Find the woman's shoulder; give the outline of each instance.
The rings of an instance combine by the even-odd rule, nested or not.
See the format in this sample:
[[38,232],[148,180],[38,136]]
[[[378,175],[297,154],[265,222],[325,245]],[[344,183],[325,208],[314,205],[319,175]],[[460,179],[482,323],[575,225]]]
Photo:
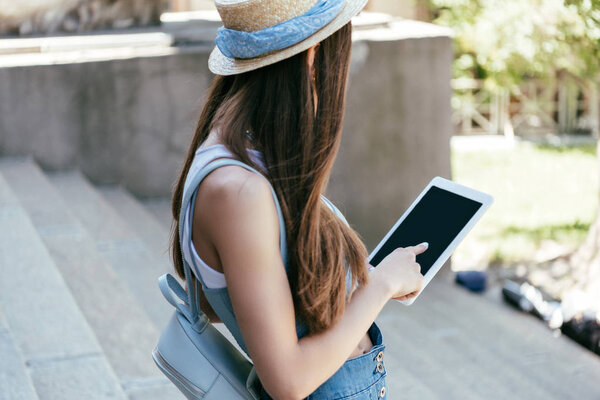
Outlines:
[[264,177],[256,172],[239,165],[224,165],[210,172],[204,179],[202,183],[198,188],[198,197],[202,196],[209,200],[214,200],[220,203],[228,204],[233,203],[234,205],[241,200],[248,201],[264,198],[266,194],[270,194],[270,188],[268,183]]
[[276,209],[273,202],[271,190],[268,182],[264,176],[238,165],[226,165],[218,168],[208,174],[198,188],[195,210],[202,210],[194,213],[194,222],[198,222],[204,225],[214,225],[215,231],[224,231],[231,224],[238,226],[243,223],[251,224],[255,223],[260,224],[262,218],[277,218]]
[[224,273],[228,273],[227,265],[238,266],[245,261],[255,266],[253,259],[266,261],[265,255],[275,254],[275,249],[279,249],[279,224],[277,212],[269,185],[265,178],[257,173],[236,165],[221,166],[209,174],[198,188],[193,219],[194,223],[201,231],[197,231],[217,253]]

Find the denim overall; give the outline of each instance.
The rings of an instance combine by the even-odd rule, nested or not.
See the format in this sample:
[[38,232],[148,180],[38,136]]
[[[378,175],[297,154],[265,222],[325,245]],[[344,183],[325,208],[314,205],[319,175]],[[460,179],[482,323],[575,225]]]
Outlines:
[[[369,352],[346,361],[338,371],[306,398],[310,400],[334,400],[338,399],[357,400],[365,400],[386,399],[386,373],[383,360],[385,346],[382,341],[382,335],[377,325],[373,323],[368,332],[374,345]],[[246,346],[236,319],[233,310],[227,287],[221,288],[209,288],[205,284],[193,257],[191,257],[191,269],[202,286],[202,290],[213,309],[231,333],[241,348],[248,354]],[[186,177],[181,210],[184,212],[190,204],[189,225],[191,228],[196,195],[198,186],[204,177],[217,168],[226,165],[237,165],[264,176],[261,172],[236,159],[230,158],[223,158],[206,163],[195,158]],[[288,261],[285,225],[283,215],[275,192],[267,178],[276,206],[280,229],[280,250],[287,273]],[[304,337],[307,333],[306,326],[300,319],[296,317],[296,329],[298,338]],[[329,200],[322,196],[322,200],[330,207],[336,211],[347,224],[347,221]],[[193,245],[190,234],[189,239],[183,246],[189,246],[186,253],[190,254],[189,250]],[[263,388],[261,399],[272,399]]]

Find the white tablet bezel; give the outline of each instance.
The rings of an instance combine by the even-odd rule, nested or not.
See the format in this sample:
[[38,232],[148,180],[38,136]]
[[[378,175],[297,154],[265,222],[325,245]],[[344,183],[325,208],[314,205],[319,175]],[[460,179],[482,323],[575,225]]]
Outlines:
[[407,300],[396,300],[399,302],[406,305],[412,304],[444,264],[458,245],[477,222],[489,208],[493,202],[493,196],[457,183],[441,177],[435,176],[388,232],[373,251],[369,254],[368,261],[370,263],[372,259],[379,250],[385,243],[395,230],[410,213],[432,186],[435,186],[448,191],[481,203],[482,205],[434,263],[424,276],[424,281],[423,286],[417,295]]

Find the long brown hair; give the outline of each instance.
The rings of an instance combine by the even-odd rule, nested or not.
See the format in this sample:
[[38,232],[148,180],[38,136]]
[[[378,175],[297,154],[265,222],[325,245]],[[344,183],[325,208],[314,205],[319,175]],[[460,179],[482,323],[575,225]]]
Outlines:
[[253,147],[262,152],[267,169],[266,175],[274,188],[282,210],[286,226],[288,253],[288,277],[292,291],[296,314],[305,321],[310,333],[317,333],[332,325],[343,314],[346,301],[346,262],[352,274],[352,289],[357,284],[365,284],[368,279],[366,266],[367,250],[358,233],[336,216],[322,201],[320,196],[324,191],[339,147],[345,100],[345,93],[351,49],[352,24],[348,24],[320,43],[317,48],[312,71],[307,64],[307,51],[266,67],[234,76],[216,76],[203,109],[185,162],[175,188],[172,200],[173,217],[171,251],[176,272],[184,279],[178,231],[178,223],[184,184],[196,150],[214,127],[218,127],[223,143],[243,162],[260,170],[245,151],[249,137]]

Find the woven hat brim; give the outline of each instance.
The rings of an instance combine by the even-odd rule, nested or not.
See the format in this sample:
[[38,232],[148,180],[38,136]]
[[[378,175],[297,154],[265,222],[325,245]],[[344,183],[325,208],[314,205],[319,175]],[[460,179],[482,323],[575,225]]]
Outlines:
[[272,64],[290,57],[304,51],[322,41],[341,28],[363,9],[368,0],[348,0],[341,12],[329,23],[317,32],[300,42],[284,49],[272,52],[265,55],[249,59],[241,59],[231,58],[224,55],[216,45],[210,55],[208,63],[210,71],[218,75],[233,75],[257,69]]

